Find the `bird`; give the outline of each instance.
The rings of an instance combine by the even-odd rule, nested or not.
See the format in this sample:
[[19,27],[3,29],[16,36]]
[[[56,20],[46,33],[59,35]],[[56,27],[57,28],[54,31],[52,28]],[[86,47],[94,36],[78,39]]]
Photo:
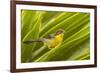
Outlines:
[[37,39],[34,39],[33,41],[33,39],[22,42],[25,44],[29,44],[35,42],[43,42],[44,44],[44,45],[48,46],[49,49],[55,48],[59,47],[62,43],[63,42],[64,32],[66,32],[62,29],[58,29],[55,33],[51,34],[50,34],[46,37],[41,38]]

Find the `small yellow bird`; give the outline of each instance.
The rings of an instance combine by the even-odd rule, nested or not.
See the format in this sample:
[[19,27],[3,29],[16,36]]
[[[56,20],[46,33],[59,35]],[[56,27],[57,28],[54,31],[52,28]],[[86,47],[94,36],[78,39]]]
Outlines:
[[41,38],[34,40],[30,40],[24,41],[25,44],[29,44],[35,42],[43,42],[44,44],[44,45],[48,46],[49,49],[55,48],[59,46],[60,46],[63,41],[64,34],[64,30],[62,29],[58,29],[56,32],[56,33],[48,35],[47,37]]

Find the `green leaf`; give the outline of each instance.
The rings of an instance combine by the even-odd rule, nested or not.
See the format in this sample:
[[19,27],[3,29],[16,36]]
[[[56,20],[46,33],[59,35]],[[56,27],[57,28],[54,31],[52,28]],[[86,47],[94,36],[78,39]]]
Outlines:
[[41,28],[40,32],[40,36],[44,35],[44,32],[45,34],[48,30],[49,29],[50,29],[65,19],[71,16],[72,15],[74,14],[70,12],[64,12],[58,15],[59,16],[53,17],[50,21],[49,20],[43,28]]
[[[73,35],[74,33],[77,32],[79,29],[83,28],[85,26],[85,23],[89,22],[89,14],[87,14],[85,15],[78,20],[77,21],[75,21],[75,23],[73,24],[73,26],[72,26],[73,28],[70,28],[70,29],[66,30],[65,37],[63,38],[67,39],[66,36],[68,37],[69,35]],[[48,48],[46,48],[43,46],[42,49],[46,50],[46,49],[48,49]],[[43,51],[41,50],[41,53],[44,54],[46,51]],[[40,57],[41,55],[38,56],[36,57],[36,55],[35,55],[35,58],[37,58]],[[39,47],[35,47],[39,49],[41,49],[41,47],[40,48]],[[35,52],[33,52],[33,55]],[[35,59],[33,58],[33,60]],[[85,20],[83,21],[83,20]],[[80,27],[81,26],[81,28]],[[72,32],[70,33],[70,32]],[[40,44],[38,46],[40,45]],[[76,23],[77,22],[77,23]],[[69,32],[68,31],[69,31]],[[42,44],[43,45],[43,44]],[[43,52],[43,53],[42,52]]]
[[[74,22],[76,19],[81,17],[85,15],[84,13],[74,13],[74,15],[70,15],[70,17],[64,19],[60,22],[58,24],[54,24],[56,25],[54,26],[50,29],[48,31],[46,30],[45,29],[46,33],[45,33],[40,37],[48,36],[46,35],[51,34],[52,31],[54,34],[55,30],[56,30],[60,28],[66,29],[67,27],[68,29],[68,25],[69,26],[74,23]],[[57,19],[57,21],[58,21],[58,20]],[[52,24],[51,23],[51,25],[52,25]],[[41,31],[41,33],[42,33],[42,32]]]
[[[22,10],[21,15],[22,17],[21,21],[22,20],[21,40],[21,62],[42,62],[55,61],[59,61],[76,60],[89,60],[90,58],[90,46],[89,48],[90,42],[89,44],[90,36],[90,15],[89,13],[75,12],[70,12],[48,11],[40,11],[26,10]],[[44,45],[42,44],[44,43],[37,43],[35,42],[31,44],[25,44],[22,42],[32,39],[36,39],[47,36],[47,35],[55,33],[59,28],[61,28],[65,30],[64,36],[64,40],[62,44],[58,47],[56,48],[48,49],[48,47]]]
[[[74,50],[76,48],[72,48],[74,51],[71,51],[69,57],[65,60],[79,60],[86,59],[88,57],[89,60],[90,54],[89,56],[90,52],[90,40],[89,39],[85,41],[78,47],[77,46],[77,50]],[[68,55],[68,54],[67,53],[67,55]]]
[[21,37],[22,41],[23,39],[28,32],[29,32],[30,28],[31,26],[32,28],[32,24],[34,24],[35,19],[32,18],[35,18],[36,12],[31,10],[22,10],[22,26],[21,30],[22,28],[21,32],[22,30]]
[[54,48],[41,56],[41,57],[36,60],[35,62],[39,62],[50,61],[60,61],[58,60],[62,61],[60,60],[65,60],[67,56],[66,54],[68,53],[70,49],[78,45],[89,38],[89,33],[91,33],[87,30],[89,30],[89,24],[88,24],[84,27],[82,28],[84,29],[82,29],[76,33],[72,36],[70,37],[66,40],[65,41],[62,45],[63,46],[57,47],[59,48]]
[[41,21],[42,13],[40,12],[38,12],[38,16],[36,17],[38,17],[36,22],[35,23],[33,27],[27,34],[22,41],[22,51],[23,49],[22,54],[22,62],[26,62],[30,60],[28,59],[30,59],[32,55],[32,51],[36,44],[37,43],[33,43],[28,45],[29,44],[24,44],[23,42],[28,40],[31,39],[37,39],[39,36],[39,30],[41,26]]

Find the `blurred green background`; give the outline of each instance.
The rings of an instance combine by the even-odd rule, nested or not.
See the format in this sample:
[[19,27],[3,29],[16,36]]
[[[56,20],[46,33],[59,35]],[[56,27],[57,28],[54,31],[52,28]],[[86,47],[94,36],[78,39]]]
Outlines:
[[[80,60],[89,60],[90,58],[90,15],[89,13],[77,12],[69,12],[51,11],[44,11],[26,10],[21,10],[21,43],[21,61],[22,63],[29,62],[40,62],[57,61],[63,61]],[[44,37],[50,34],[55,33],[55,31],[59,29],[60,28],[61,28],[65,30],[64,39],[63,43],[62,43],[58,48],[48,49],[48,47],[43,45],[43,43],[35,43],[37,42],[30,44],[24,44],[23,41],[26,41],[30,39],[36,39],[42,37]]]

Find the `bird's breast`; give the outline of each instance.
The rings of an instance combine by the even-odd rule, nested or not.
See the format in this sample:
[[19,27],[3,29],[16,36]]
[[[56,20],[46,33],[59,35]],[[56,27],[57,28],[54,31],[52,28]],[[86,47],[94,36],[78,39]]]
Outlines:
[[62,43],[63,39],[63,34],[59,34],[61,35],[57,35],[54,40],[53,42],[55,47],[56,47]]
[[55,38],[58,42],[62,42],[63,40],[63,34],[60,34],[55,37]]
[[55,38],[49,39],[45,41],[47,41],[46,44],[47,44],[49,48],[53,48],[57,47],[61,44],[63,40],[63,35],[65,34],[58,34],[60,35],[56,35]]

